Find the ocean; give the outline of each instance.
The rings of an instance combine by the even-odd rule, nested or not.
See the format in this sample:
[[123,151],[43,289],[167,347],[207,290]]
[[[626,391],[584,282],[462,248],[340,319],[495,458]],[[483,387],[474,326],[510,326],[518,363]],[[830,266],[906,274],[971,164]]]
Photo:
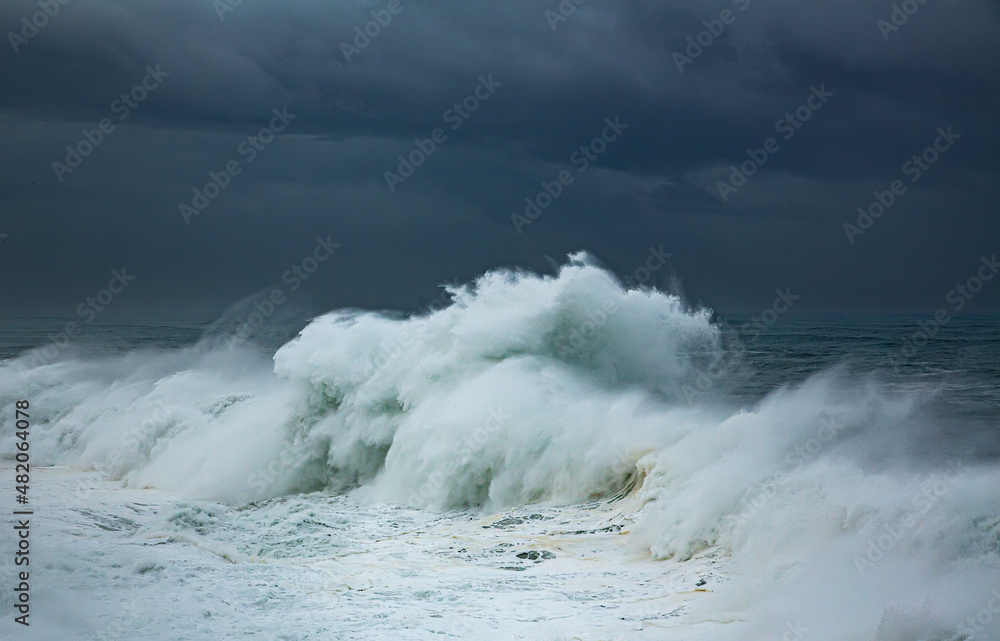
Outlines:
[[[6,318],[0,323],[0,497],[14,510],[17,442],[30,441],[31,629],[18,626],[17,531],[6,525],[0,538],[0,632],[30,639],[783,639],[885,641],[997,639],[1000,618],[1000,317],[864,316],[807,316],[778,305],[754,315],[723,315],[652,288],[629,288],[581,255],[552,276],[498,270],[451,291],[451,304],[413,316],[343,309],[313,318],[261,319],[248,334],[237,329],[249,317],[247,306],[216,319]],[[29,403],[30,430],[20,439],[14,426],[18,401]]]

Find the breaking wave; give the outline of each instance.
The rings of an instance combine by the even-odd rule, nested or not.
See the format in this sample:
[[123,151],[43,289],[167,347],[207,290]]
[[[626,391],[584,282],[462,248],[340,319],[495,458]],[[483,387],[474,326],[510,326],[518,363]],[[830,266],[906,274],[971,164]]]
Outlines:
[[[0,402],[8,416],[17,397],[32,399],[34,462],[83,465],[132,487],[154,487],[240,504],[291,493],[319,490],[352,491],[367,501],[397,503],[439,510],[474,507],[489,510],[535,502],[565,504],[612,500],[634,520],[628,542],[653,558],[685,560],[710,550],[730,558],[733,580],[694,615],[721,621],[780,620],[808,610],[828,627],[808,632],[810,639],[963,639],[995,630],[995,618],[975,629],[975,618],[1000,585],[1000,470],[995,460],[962,459],[960,443],[939,443],[934,456],[913,456],[907,445],[935,419],[926,411],[940,391],[916,383],[903,389],[839,366],[745,403],[731,395],[731,345],[708,309],[692,309],[677,296],[651,289],[629,289],[581,253],[552,277],[512,271],[489,272],[468,286],[450,288],[452,304],[423,316],[397,317],[372,312],[338,311],[315,319],[270,358],[249,346],[213,340],[183,348],[41,362],[29,354],[0,363]],[[734,636],[775,632],[734,626]],[[0,437],[3,452],[14,451],[9,431]]]

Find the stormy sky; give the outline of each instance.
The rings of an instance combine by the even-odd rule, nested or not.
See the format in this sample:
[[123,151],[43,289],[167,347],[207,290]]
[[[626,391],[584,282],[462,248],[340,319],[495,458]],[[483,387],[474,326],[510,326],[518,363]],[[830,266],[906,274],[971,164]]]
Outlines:
[[[1000,250],[1000,125],[1000,3],[992,0],[861,1],[729,0],[528,1],[432,0],[314,1],[296,0],[5,0],[0,7],[0,315],[72,314],[79,303],[108,285],[116,268],[134,277],[114,301],[113,313],[214,313],[275,284],[298,306],[316,311],[339,307],[414,309],[435,296],[439,283],[465,281],[500,265],[550,272],[570,252],[585,250],[621,276],[683,291],[690,302],[729,312],[756,312],[770,305],[777,287],[797,293],[796,312],[899,312],[931,314]],[[964,311],[1000,312],[1000,279],[983,285]],[[339,246],[318,251],[317,237]],[[859,220],[858,206],[877,215]],[[296,266],[309,278],[287,275]]]

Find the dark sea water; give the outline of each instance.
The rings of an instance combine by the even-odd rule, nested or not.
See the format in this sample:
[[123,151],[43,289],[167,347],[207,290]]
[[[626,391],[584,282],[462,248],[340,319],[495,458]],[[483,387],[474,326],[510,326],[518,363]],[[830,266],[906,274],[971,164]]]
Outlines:
[[896,389],[937,389],[936,410],[965,418],[974,423],[981,439],[984,455],[1000,455],[995,436],[1000,436],[1000,316],[954,317],[930,339],[923,328],[932,318],[896,315],[891,316],[836,316],[781,319],[757,339],[745,342],[746,377],[739,393],[749,398],[758,398],[778,386],[792,384],[818,372],[837,366],[847,367],[855,376],[874,375]]

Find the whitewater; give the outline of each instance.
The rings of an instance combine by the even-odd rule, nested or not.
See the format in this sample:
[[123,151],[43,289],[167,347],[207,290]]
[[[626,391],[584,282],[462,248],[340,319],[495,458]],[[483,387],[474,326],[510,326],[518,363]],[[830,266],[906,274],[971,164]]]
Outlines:
[[[32,492],[37,512],[32,568],[37,574],[35,622],[25,638],[176,639],[783,639],[885,641],[997,639],[1000,632],[1000,382],[996,320],[963,322],[903,363],[886,327],[910,327],[909,321],[804,325],[780,319],[769,337],[741,331],[675,293],[627,285],[582,253],[551,275],[500,269],[448,290],[450,304],[416,316],[343,309],[310,320],[295,338],[273,350],[230,333],[209,332],[191,345],[113,350],[65,348],[52,359],[36,347],[0,361],[0,417],[11,423],[16,400],[29,399],[32,407]],[[0,543],[0,632],[14,631],[14,531],[6,525]],[[0,496],[11,505],[15,435],[0,430]]]

